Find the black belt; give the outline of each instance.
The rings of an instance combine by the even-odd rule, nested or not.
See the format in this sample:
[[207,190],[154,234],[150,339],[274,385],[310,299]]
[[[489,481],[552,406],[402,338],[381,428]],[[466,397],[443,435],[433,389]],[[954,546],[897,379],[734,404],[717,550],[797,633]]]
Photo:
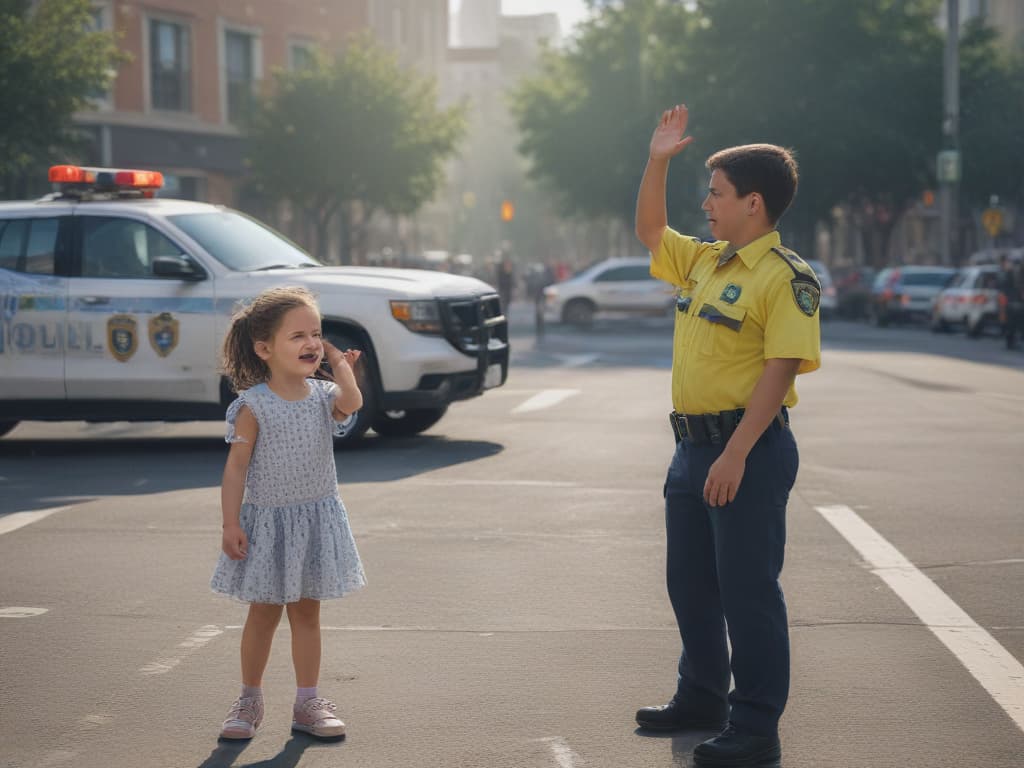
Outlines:
[[[685,440],[694,444],[725,444],[731,436],[742,419],[745,409],[741,408],[717,413],[697,414],[682,414],[675,412],[670,413],[670,420],[677,442]],[[784,405],[776,417],[777,425],[784,426],[789,424],[788,410]]]

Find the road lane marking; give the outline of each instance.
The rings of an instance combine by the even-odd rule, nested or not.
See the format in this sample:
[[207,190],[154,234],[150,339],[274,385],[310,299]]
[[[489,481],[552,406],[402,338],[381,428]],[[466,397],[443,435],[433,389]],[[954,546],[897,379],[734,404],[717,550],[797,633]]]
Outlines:
[[559,768],[575,768],[583,765],[578,754],[573,750],[569,746],[565,739],[561,737],[548,737],[537,740],[542,743],[547,743],[552,752],[555,759],[558,764]]
[[573,395],[579,394],[580,390],[576,389],[545,389],[522,403],[513,409],[511,413],[516,414],[536,411],[552,407],[562,402]]
[[0,618],[22,618],[38,616],[48,612],[48,609],[43,608],[12,606],[13,607],[0,608]]
[[25,526],[43,519],[55,513],[69,509],[65,506],[31,511],[24,511],[11,513],[0,517],[0,535],[6,534]]
[[945,645],[1024,732],[1024,667],[935,584],[850,508],[842,505],[816,507],[817,511],[852,545],[872,567],[872,572],[881,578],[906,604],[932,633]]
[[600,359],[600,355],[596,353],[584,353],[580,354],[556,354],[553,356],[562,362],[562,367],[572,368],[585,366]]
[[223,633],[223,629],[216,625],[203,625],[184,641],[177,646],[181,650],[175,655],[158,659],[142,667],[138,671],[145,675],[159,675],[170,671],[182,662],[186,657],[207,644],[215,637]]

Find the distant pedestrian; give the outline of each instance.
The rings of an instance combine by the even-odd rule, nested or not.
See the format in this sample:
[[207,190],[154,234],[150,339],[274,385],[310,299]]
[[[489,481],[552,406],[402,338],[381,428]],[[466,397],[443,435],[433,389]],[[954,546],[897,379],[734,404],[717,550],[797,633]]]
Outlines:
[[[317,695],[321,659],[320,600],[340,597],[365,585],[365,578],[344,505],[339,497],[332,438],[341,432],[343,423],[364,402],[352,370],[361,353],[354,350],[340,351],[323,338],[319,308],[313,295],[303,288],[278,288],[263,292],[233,317],[223,348],[223,368],[239,397],[227,408],[227,442],[231,443],[222,482],[223,550],[210,583],[213,590],[250,604],[241,639],[241,691],[219,733],[226,739],[251,739],[264,716],[262,680],[281,613],[286,609],[291,629],[291,647],[297,687],[291,728],[320,737],[341,737],[345,731],[332,702]],[[325,359],[330,366],[331,381],[316,378]]]
[[795,375],[815,370],[820,365],[819,284],[810,266],[782,244],[776,225],[795,195],[798,179],[796,162],[788,150],[768,143],[733,147],[712,154],[705,163],[711,172],[708,194],[702,206],[715,242],[684,236],[667,227],[666,189],[669,160],[689,145],[687,107],[681,105],[665,112],[650,141],[648,162],[638,195],[635,232],[651,253],[651,275],[679,287],[674,335],[671,422],[677,442],[664,487],[667,546],[667,587],[683,643],[674,693],[668,705],[641,708],[635,716],[639,726],[653,730],[722,729],[722,733],[694,748],[695,766],[776,766],[782,755],[777,726],[787,701],[790,680],[787,612],[779,580],[784,558],[787,500],[797,474],[798,453],[787,410],[797,403]]
[[497,281],[497,285],[501,306],[503,311],[508,314],[513,295],[513,288],[515,276],[513,264],[509,255],[503,255],[498,265]]
[[1008,349],[1016,349],[1018,334],[1024,334],[1024,280],[1021,275],[1024,271],[1024,260],[1016,268],[1007,254],[1003,254],[1000,264],[1001,268],[999,285],[1000,301],[1003,317],[1003,326],[1005,342]]

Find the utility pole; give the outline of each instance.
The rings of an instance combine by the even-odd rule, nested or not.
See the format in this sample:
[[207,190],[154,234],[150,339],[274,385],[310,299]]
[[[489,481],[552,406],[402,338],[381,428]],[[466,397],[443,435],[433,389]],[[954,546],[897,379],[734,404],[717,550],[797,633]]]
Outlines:
[[943,148],[937,159],[937,176],[940,183],[941,246],[941,262],[946,266],[960,261],[959,244],[958,199],[961,162],[959,150],[959,31],[960,27],[959,0],[946,0],[946,40],[943,67]]

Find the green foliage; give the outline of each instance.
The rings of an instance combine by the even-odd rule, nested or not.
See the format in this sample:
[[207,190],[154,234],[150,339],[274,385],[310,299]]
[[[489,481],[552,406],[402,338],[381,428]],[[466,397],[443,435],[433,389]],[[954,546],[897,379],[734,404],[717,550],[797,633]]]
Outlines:
[[[599,16],[584,25],[577,45],[566,53],[549,52],[543,59],[539,75],[525,80],[511,95],[511,109],[523,136],[519,150],[531,160],[530,177],[553,192],[563,214],[593,219],[618,218],[628,222],[632,218],[637,188],[646,156],[646,140],[662,110],[679,86],[679,75],[685,76],[685,43],[692,33],[689,14],[681,4],[657,0],[637,0],[618,6],[608,5]],[[696,166],[688,156],[673,166],[673,173],[693,180]],[[696,182],[681,186],[689,191]]]
[[[703,158],[721,147],[752,142],[771,142],[794,148],[802,170],[796,204],[781,223],[809,240],[815,222],[827,219],[836,204],[851,203],[883,230],[935,180],[935,156],[941,147],[943,34],[936,24],[941,0],[701,0],[695,5],[667,0],[631,0],[622,4],[592,2],[598,12],[570,51],[547,58],[542,73],[516,92],[515,115],[525,138],[520,149],[533,163],[533,175],[557,191],[563,210],[592,218],[616,216],[628,223],[651,132],[661,110],[683,101],[690,107],[690,130],[696,142],[672,163],[669,219],[689,226],[698,210],[697,185],[704,183]],[[967,28],[961,46],[961,142],[964,155],[964,202],[983,204],[990,194],[1019,195],[1024,178],[1024,145],[1017,135],[1024,108],[1024,60],[999,54],[991,31]]]
[[73,145],[72,118],[74,112],[88,106],[89,96],[108,88],[112,72],[127,57],[118,52],[112,32],[88,32],[91,19],[89,0],[42,0],[35,4],[25,0],[0,0],[0,116],[0,177],[18,175],[35,163],[46,163]]
[[[276,72],[272,93],[257,104],[249,133],[249,162],[260,191],[272,199],[292,201],[325,227],[350,203],[360,202],[366,212],[380,209],[392,213],[412,213],[432,197],[443,179],[443,161],[452,154],[465,128],[462,107],[438,108],[435,82],[401,68],[396,58],[366,37],[360,37],[334,59],[318,56],[312,69]],[[324,242],[318,244],[323,256]]]
[[961,190],[961,199],[968,209],[987,207],[991,195],[995,194],[1004,199],[1020,199],[1024,177],[1024,143],[1019,134],[1019,126],[1024,125],[1024,56],[1004,54],[996,45],[996,32],[979,24],[969,24],[961,37],[961,101],[960,142],[963,160]]

